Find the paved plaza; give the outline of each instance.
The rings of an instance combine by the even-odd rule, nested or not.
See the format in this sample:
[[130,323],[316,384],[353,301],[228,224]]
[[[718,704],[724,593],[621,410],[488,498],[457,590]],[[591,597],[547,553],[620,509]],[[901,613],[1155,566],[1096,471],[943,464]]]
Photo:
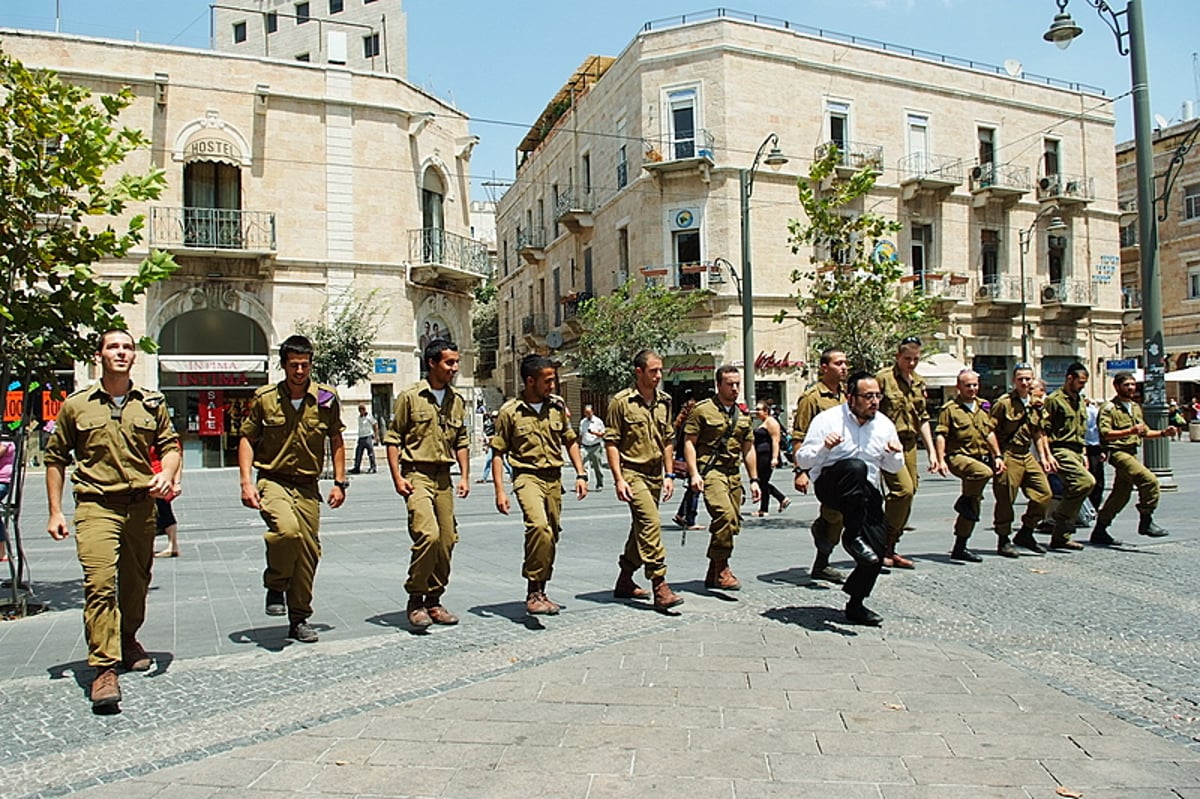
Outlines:
[[150,673],[122,675],[122,714],[92,715],[82,634],[80,573],[72,542],[53,543],[46,534],[42,475],[30,474],[23,525],[35,592],[48,612],[0,625],[0,796],[171,797],[635,797],[1027,797],[1071,796],[1200,799],[1200,599],[1195,588],[1200,567],[1200,444],[1176,443],[1170,448],[1180,491],[1166,494],[1157,518],[1173,535],[1153,541],[1136,536],[1137,513],[1130,506],[1111,530],[1129,546],[1007,559],[993,555],[995,537],[984,524],[971,541],[985,562],[975,565],[948,561],[957,481],[925,476],[902,550],[918,559],[917,569],[884,576],[868,604],[886,618],[880,630],[850,626],[843,619],[844,594],[808,579],[815,499],[798,497],[784,514],[747,520],[731,564],[745,588],[725,595],[703,589],[706,533],[667,529],[669,581],[687,599],[674,616],[610,596],[629,516],[607,486],[581,503],[567,497],[557,571],[547,593],[567,607],[558,617],[525,617],[520,518],[495,514],[490,486],[477,484],[459,507],[460,539],[446,605],[462,617],[461,625],[414,635],[405,624],[403,583],[408,557],[403,505],[384,473],[355,477],[345,508],[325,511],[313,622],[322,639],[311,646],[285,640],[286,624],[263,615],[261,523],[255,513],[240,507],[235,470],[188,472],[178,505],[182,557],[157,561],[142,640],[157,661]]

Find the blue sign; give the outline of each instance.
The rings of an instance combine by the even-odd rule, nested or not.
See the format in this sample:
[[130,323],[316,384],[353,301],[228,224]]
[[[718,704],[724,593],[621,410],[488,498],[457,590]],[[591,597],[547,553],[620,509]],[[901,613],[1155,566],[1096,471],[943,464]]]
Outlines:
[[374,372],[377,374],[397,374],[397,358],[374,358]]
[[1125,371],[1132,371],[1136,369],[1136,359],[1111,359],[1106,361],[1106,371],[1110,372]]

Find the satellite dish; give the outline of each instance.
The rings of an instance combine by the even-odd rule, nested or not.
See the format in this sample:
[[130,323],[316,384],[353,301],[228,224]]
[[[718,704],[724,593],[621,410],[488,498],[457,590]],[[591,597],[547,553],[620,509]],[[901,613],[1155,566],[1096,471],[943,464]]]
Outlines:
[[562,346],[563,342],[563,336],[561,332],[557,330],[550,330],[546,336],[546,345],[554,350]]
[[1170,122],[1166,117],[1161,114],[1154,114],[1154,120],[1159,129],[1164,129],[1169,126]]
[[1023,71],[1023,65],[1019,60],[1013,59],[1006,59],[1003,65],[1008,75],[1012,77],[1018,77]]

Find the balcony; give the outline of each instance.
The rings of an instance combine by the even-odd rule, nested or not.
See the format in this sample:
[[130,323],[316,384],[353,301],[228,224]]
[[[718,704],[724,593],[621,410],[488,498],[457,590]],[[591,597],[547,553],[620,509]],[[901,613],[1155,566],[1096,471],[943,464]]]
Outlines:
[[1002,275],[984,275],[973,290],[973,299],[976,316],[1010,316],[1014,311],[1014,307],[1032,299],[1032,280],[1026,277],[1023,294],[1021,280],[1017,277]]
[[1087,309],[1094,305],[1097,301],[1095,286],[1092,282],[1085,280],[1065,280],[1043,284],[1040,291],[1040,298],[1042,306],[1060,306]]
[[227,209],[151,206],[150,211],[148,245],[154,248],[196,254],[210,253],[227,257],[251,257],[276,254],[276,229],[274,212]]
[[1018,198],[1031,190],[1030,173],[1028,167],[1014,164],[997,164],[993,162],[974,166],[970,173],[970,192],[974,197],[973,206],[982,207],[992,200],[1010,201]]
[[643,266],[640,270],[647,286],[658,286],[672,290],[687,291],[711,291],[710,286],[723,282],[718,276],[715,280],[714,275],[720,276],[720,268],[714,264],[695,262],[693,263],[675,263]]
[[471,290],[490,274],[490,263],[486,244],[439,228],[410,229],[409,278],[414,284],[461,290]]
[[568,327],[581,328],[580,314],[588,301],[594,299],[594,294],[587,292],[575,292],[562,298],[560,302],[563,321]]
[[944,311],[958,304],[970,302],[970,294],[969,290],[970,278],[965,275],[947,273],[928,272],[921,274],[915,274],[901,278],[901,283],[911,286],[910,290],[931,297],[940,310]]
[[1038,182],[1036,197],[1039,202],[1052,202],[1061,206],[1085,204],[1092,202],[1095,198],[1094,179],[1089,177],[1069,175],[1059,173],[1041,177]]
[[714,137],[707,129],[698,129],[693,136],[664,136],[657,140],[647,140],[643,163],[643,168],[653,174],[691,170],[699,170],[702,175],[707,177],[708,171],[715,163]]
[[838,178],[848,178],[861,171],[866,170],[877,177],[883,174],[883,147],[879,145],[851,142],[842,142],[828,141],[815,148],[814,156],[817,161],[824,158],[834,149],[840,154],[835,168]]
[[533,265],[546,259],[545,251],[546,241],[545,229],[540,228],[518,229],[516,239],[517,253],[528,263]]
[[555,208],[555,219],[572,233],[577,234],[594,226],[593,212],[594,208],[594,198],[590,191],[578,191],[570,189],[557,197]]
[[522,318],[521,325],[521,334],[527,338],[534,339],[544,339],[549,331],[549,327],[547,314],[544,313],[528,314]]
[[902,193],[902,198],[907,201],[913,199],[922,194],[948,194],[964,182],[964,170],[961,158],[927,153],[913,153],[900,159],[898,163]]

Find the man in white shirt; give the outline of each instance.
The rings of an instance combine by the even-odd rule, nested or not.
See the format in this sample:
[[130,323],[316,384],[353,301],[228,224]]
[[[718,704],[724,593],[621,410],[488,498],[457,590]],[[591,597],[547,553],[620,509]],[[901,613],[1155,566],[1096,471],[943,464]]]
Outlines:
[[602,457],[604,450],[603,435],[606,429],[603,420],[594,414],[593,406],[588,404],[583,407],[583,417],[580,422],[580,441],[583,451],[585,470],[589,467],[594,470],[596,479],[596,489],[603,489],[603,464]]
[[353,469],[349,470],[351,474],[359,474],[361,470],[362,459],[364,454],[369,455],[369,473],[376,473],[376,457],[374,451],[374,446],[378,432],[376,419],[369,413],[365,404],[358,404],[358,435]]
[[808,470],[820,502],[842,513],[844,518],[843,546],[857,563],[842,589],[850,597],[845,610],[847,621],[877,627],[883,618],[865,607],[863,601],[870,593],[880,572],[887,543],[887,529],[879,483],[881,470],[894,475],[904,467],[903,449],[894,424],[878,410],[883,395],[877,380],[867,372],[858,372],[847,380],[847,403],[822,412],[813,418],[797,458],[798,466]]

